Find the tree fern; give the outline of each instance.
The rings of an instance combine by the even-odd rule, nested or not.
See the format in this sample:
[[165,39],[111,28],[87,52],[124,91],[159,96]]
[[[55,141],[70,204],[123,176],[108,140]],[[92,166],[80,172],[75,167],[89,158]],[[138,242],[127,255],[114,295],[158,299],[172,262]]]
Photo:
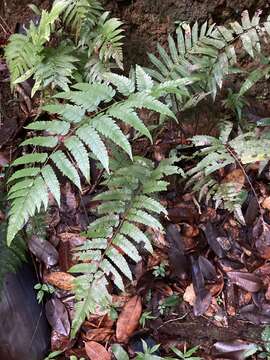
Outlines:
[[[221,88],[224,77],[232,72],[232,67],[237,63],[236,46],[240,39],[242,49],[252,58],[261,53],[261,48],[260,41],[266,34],[270,36],[270,15],[264,23],[260,23],[260,11],[257,11],[251,20],[247,11],[243,11],[241,23],[235,22],[231,23],[228,27],[222,26],[210,25],[206,22],[201,26],[196,22],[192,27],[186,23],[178,27],[176,31],[176,41],[170,34],[168,38],[169,53],[159,44],[157,48],[159,57],[149,53],[149,57],[154,69],[147,69],[148,72],[157,82],[162,83],[184,77],[198,76],[199,81],[190,86],[194,94],[211,92],[214,98],[218,88]],[[182,98],[178,97],[177,101],[183,102]]]
[[[145,78],[150,79],[148,75],[138,66],[136,79],[131,88],[133,93],[117,102],[113,102],[116,92],[111,85],[79,83],[73,86],[72,90],[56,94],[55,99],[61,98],[62,103],[58,102],[44,106],[44,110],[59,117],[50,121],[37,121],[29,124],[26,128],[31,131],[29,137],[21,144],[27,152],[13,162],[12,167],[21,167],[13,173],[9,181],[10,187],[8,196],[11,201],[11,205],[7,238],[9,244],[17,232],[23,227],[30,217],[40,210],[42,206],[46,209],[48,204],[48,192],[51,192],[58,204],[60,203],[60,186],[58,178],[58,171],[67,178],[80,190],[81,186],[81,174],[89,183],[90,174],[89,156],[97,158],[108,173],[109,171],[109,150],[110,144],[115,144],[132,159],[131,144],[119,125],[120,121],[132,126],[140,133],[151,138],[150,132],[136,113],[137,108],[145,108],[164,115],[174,117],[170,109],[153,95],[159,86],[144,87]],[[160,192],[165,185],[161,180],[155,183]],[[148,186],[149,191],[154,188],[150,182]],[[173,87],[178,88],[178,81]],[[27,153],[28,148],[31,153]]]
[[[178,172],[177,167],[173,165],[175,159],[163,160],[156,169],[150,161],[136,156],[133,163],[122,156],[117,158],[113,158],[111,162],[111,172],[104,184],[109,189],[96,196],[94,200],[101,202],[97,210],[100,217],[89,226],[87,233],[88,240],[81,246],[76,249],[75,256],[81,263],[73,266],[69,271],[75,273],[82,273],[75,281],[76,288],[75,292],[77,301],[72,333],[73,337],[89,313],[95,312],[97,305],[107,310],[110,305],[110,295],[107,288],[109,278],[119,290],[124,290],[124,277],[131,281],[132,274],[128,264],[128,257],[131,261],[138,262],[141,258],[137,248],[137,244],[142,244],[145,249],[152,252],[152,245],[143,230],[145,226],[162,230],[162,225],[156,217],[161,213],[166,214],[166,210],[148,190],[148,184],[158,184],[164,176]],[[169,183],[164,182],[164,191]]]

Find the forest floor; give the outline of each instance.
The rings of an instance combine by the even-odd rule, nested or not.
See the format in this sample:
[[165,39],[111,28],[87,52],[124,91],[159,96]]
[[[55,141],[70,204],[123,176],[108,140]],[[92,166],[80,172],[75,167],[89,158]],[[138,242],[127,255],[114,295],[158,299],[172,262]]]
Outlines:
[[[232,176],[239,185],[239,189],[244,187],[250,192],[243,209],[246,225],[240,225],[229,211],[215,209],[213,204],[198,203],[195,194],[185,187],[185,182],[176,180],[167,193],[162,194],[162,201],[168,209],[168,218],[163,219],[166,233],[151,233],[155,249],[153,255],[146,255],[143,260],[133,268],[135,279],[125,294],[114,296],[114,307],[120,315],[116,321],[101,313],[91,315],[84,324],[77,339],[71,340],[65,333],[70,326],[70,314],[74,305],[72,294],[72,276],[66,272],[74,263],[72,252],[75,246],[83,243],[85,239],[80,233],[86,229],[88,220],[97,205],[91,200],[101,178],[98,173],[92,179],[93,183],[79,196],[67,182],[62,188],[63,204],[61,208],[53,207],[45,220],[48,226],[47,239],[58,251],[57,265],[49,267],[51,253],[41,255],[33,251],[38,260],[40,281],[53,285],[57,299],[53,304],[52,323],[58,316],[61,326],[51,332],[51,351],[63,350],[66,356],[74,355],[87,357],[83,343],[92,341],[103,345],[106,350],[119,338],[127,338],[125,346],[131,356],[142,349],[141,338],[150,346],[161,344],[158,354],[165,357],[171,346],[183,349],[199,346],[196,356],[200,356],[204,359],[222,358],[231,359],[242,359],[243,353],[252,343],[261,344],[261,334],[264,324],[270,324],[270,228],[262,234],[258,205],[263,209],[265,221],[270,222],[270,208],[269,171],[257,176],[257,169],[255,165],[249,169],[248,175],[256,192],[256,198],[243,172],[235,169],[219,174],[219,181],[228,181]],[[174,30],[174,22],[178,20],[225,22],[238,16],[245,8],[253,12],[260,7],[267,12],[269,5],[267,0],[251,1],[217,0],[201,1],[151,0],[117,1],[104,1],[107,8],[124,21],[126,32],[124,51],[126,61],[125,68],[127,72],[131,63],[147,64],[147,52],[154,52],[157,41],[165,43],[168,33]],[[16,98],[10,93],[9,77],[3,58],[0,57],[0,166],[4,167],[11,162],[18,150],[18,146],[24,134],[23,128],[30,118],[34,103],[29,102],[26,88]],[[174,124],[170,124],[163,129],[155,143],[148,151],[153,160],[161,159],[177,146],[187,144],[187,138],[202,131],[216,131],[213,125],[219,108],[212,109],[207,102],[194,111],[186,113],[185,134]],[[0,4],[0,45],[5,45],[16,24],[28,21],[31,13],[26,7],[27,1],[13,1]],[[253,110],[257,116],[270,117],[269,96],[266,91],[266,97]],[[263,82],[254,92],[268,90],[269,84]],[[141,143],[137,150],[139,154],[148,144]],[[49,1],[30,1],[45,6]],[[36,246],[32,238],[29,249]],[[249,101],[253,105],[253,96],[251,92]],[[61,311],[64,303],[66,312]],[[116,328],[121,329],[116,336]]]

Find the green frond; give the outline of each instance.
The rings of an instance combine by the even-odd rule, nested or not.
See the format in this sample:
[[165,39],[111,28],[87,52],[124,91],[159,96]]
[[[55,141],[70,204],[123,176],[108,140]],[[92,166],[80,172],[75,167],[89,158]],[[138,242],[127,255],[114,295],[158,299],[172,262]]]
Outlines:
[[57,145],[58,141],[58,140],[56,137],[52,136],[37,136],[26,140],[21,143],[20,146],[25,146],[29,145],[36,146],[44,147],[53,148]]
[[[200,76],[200,82],[189,85],[189,90],[194,93],[198,92],[200,87],[211,93],[215,99],[218,88],[222,88],[224,77],[234,72],[233,67],[237,62],[236,49],[240,37],[242,44],[241,50],[253,58],[262,52],[261,45],[262,34],[269,30],[269,19],[265,22],[261,24],[260,17],[260,12],[256,12],[251,21],[247,11],[243,11],[242,16],[241,23],[237,22],[230,23],[229,26],[217,26],[213,24],[209,26],[206,21],[203,25],[199,26],[197,22],[192,26],[185,23],[180,25],[176,30],[176,40],[170,34],[168,38],[169,53],[167,53],[163,47],[158,44],[157,49],[158,56],[149,53],[149,59],[154,69],[147,69],[148,73],[153,76],[158,83],[162,83],[185,77],[190,77],[196,75]],[[178,102],[185,103],[189,98],[189,94],[184,94],[183,98],[178,96]]]
[[[85,113],[85,110],[80,106],[68,104],[51,104],[43,106],[43,110],[48,112],[52,114],[56,114],[60,116],[60,118],[61,118],[71,123],[77,123],[81,121]],[[51,126],[53,126],[53,122],[51,122]],[[33,123],[33,127],[34,125],[37,122]]]
[[200,150],[200,154],[203,158],[197,163],[197,165],[188,171],[187,175],[191,177],[186,186],[192,186],[194,191],[198,192],[200,201],[207,193],[206,200],[212,197],[215,202],[217,207],[221,205],[226,209],[234,212],[237,219],[244,224],[243,216],[241,211],[241,207],[246,197],[246,190],[238,191],[235,183],[218,183],[215,177],[211,176],[219,170],[224,168],[228,165],[235,164],[235,166],[242,166],[259,161],[270,161],[269,151],[270,141],[264,134],[258,135],[254,132],[250,133],[241,134],[230,140],[233,124],[226,122],[221,130],[219,138],[207,136],[196,136],[192,138],[193,143],[197,145],[204,145],[204,148]]
[[132,152],[130,144],[126,137],[123,133],[119,127],[112,118],[103,115],[103,116],[98,117],[93,119],[91,123],[95,130],[102,134],[105,137],[109,139],[124,150],[129,156],[132,160]]
[[58,87],[65,91],[69,91],[69,85],[73,77],[73,73],[76,68],[75,63],[79,61],[76,57],[72,55],[74,49],[70,47],[66,44],[62,44],[57,48],[48,48],[43,51],[43,58],[42,62],[38,63],[36,66],[33,78],[35,79],[35,84],[32,90],[32,96],[39,90],[51,86],[52,89]]
[[[46,185],[43,179],[39,176],[26,186],[22,187],[22,189],[25,189],[24,195],[16,198],[13,202],[11,208],[9,212],[9,221],[7,233],[7,242],[9,246],[18,232],[35,213],[40,211],[43,204],[45,211],[48,205],[48,195]],[[21,181],[15,185],[22,183],[24,181]],[[13,192],[15,192],[14,188],[15,184],[13,187]]]
[[46,166],[42,168],[41,173],[46,184],[51,193],[57,202],[57,203],[60,207],[60,199],[61,195],[60,190],[60,186],[59,182],[55,173],[50,165],[46,165]]
[[104,144],[96,130],[91,126],[82,126],[76,131],[76,135],[86,144],[101,163],[107,172],[109,172],[109,158],[107,150],[105,144]]
[[63,22],[66,28],[70,28],[74,35],[78,42],[86,27],[89,32],[96,25],[97,21],[101,14],[103,9],[99,1],[93,0],[68,0],[67,5],[62,15]]
[[[129,260],[136,262],[140,261],[141,257],[138,250],[138,244],[143,244],[144,248],[151,252],[152,248],[151,243],[145,233],[145,227],[155,228],[161,230],[163,225],[150,212],[158,215],[162,213],[166,214],[166,210],[157,200],[144,195],[143,184],[150,178],[154,170],[154,166],[152,162],[140,157],[134,158],[134,163],[129,160],[124,161],[125,167],[123,167],[123,159],[116,155],[114,161],[114,170],[107,176],[108,180],[105,182],[109,189],[98,195],[93,199],[102,202],[98,207],[98,213],[101,217],[90,224],[86,235],[91,239],[81,246],[77,248],[74,256],[84,262],[72,268],[72,271],[80,270],[85,276],[91,272],[93,273],[93,278],[89,280],[88,286],[88,291],[85,291],[85,299],[81,298],[84,305],[87,300],[88,293],[94,291],[95,279],[110,279],[120,290],[124,290],[124,277],[131,281],[133,277],[129,265]],[[138,181],[133,182],[134,186],[130,187],[130,183],[126,181],[127,173]],[[124,181],[118,182],[118,186],[111,180],[116,176],[119,178],[123,177]],[[75,323],[73,321],[73,328],[75,332],[78,327],[78,318]],[[81,286],[75,286],[75,292],[81,293]],[[85,315],[92,311],[91,306],[84,310]],[[92,272],[91,261],[96,264],[96,269]],[[81,323],[85,318],[80,318]],[[117,158],[119,158],[119,163],[117,163]],[[104,292],[108,295],[108,290]]]
[[14,171],[16,172],[12,174],[12,176],[8,179],[7,183],[9,183],[15,180],[26,177],[33,177],[37,176],[40,172],[40,168],[32,167],[30,168],[25,168],[20,170]]
[[77,165],[85,178],[89,183],[90,181],[90,169],[89,156],[87,151],[84,145],[80,139],[76,136],[72,136],[67,139],[63,142],[75,160]]
[[46,160],[48,156],[48,154],[46,153],[35,153],[31,154],[26,154],[22,156],[17,158],[12,164],[12,166],[24,165],[28,164],[37,163],[44,163]]
[[135,129],[141,134],[144,135],[149,138],[152,143],[152,137],[148,129],[140,118],[134,110],[132,106],[129,106],[129,104],[115,104],[108,110],[108,114],[115,118],[120,120],[130,125]]
[[136,79],[137,87],[138,91],[142,92],[145,91],[150,91],[152,88],[154,84],[152,79],[143,69],[143,68],[138,65],[136,65],[136,72],[135,70],[136,75]]
[[118,92],[121,94],[125,96],[128,96],[135,91],[135,86],[133,81],[125,76],[112,73],[105,73],[103,76],[105,80],[109,81],[112,84],[116,87]]
[[68,122],[64,121],[52,120],[54,121],[36,121],[31,123],[24,128],[30,130],[34,130],[45,131],[50,132],[56,135],[65,135],[69,132],[70,128],[70,124]]
[[[45,43],[49,40],[53,26],[55,22],[66,6],[66,0],[59,0],[54,3],[50,11],[42,10],[40,21],[38,27],[31,23],[29,28],[26,32],[26,35],[20,34],[15,34],[10,37],[9,42],[5,50],[5,55],[11,75],[11,79],[13,84],[25,81],[33,75],[35,76],[36,72],[43,62],[44,56],[43,52]],[[41,84],[39,82],[41,77],[39,77],[34,87],[37,90]]]
[[65,176],[75,185],[77,186],[79,190],[81,190],[81,186],[80,179],[79,175],[76,169],[71,162],[63,152],[59,150],[55,151],[50,157],[50,158],[61,172]]

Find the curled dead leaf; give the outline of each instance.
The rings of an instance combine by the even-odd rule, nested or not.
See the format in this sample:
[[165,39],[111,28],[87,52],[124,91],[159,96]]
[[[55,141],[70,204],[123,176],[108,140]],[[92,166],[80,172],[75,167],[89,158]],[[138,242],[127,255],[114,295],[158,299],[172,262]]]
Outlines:
[[262,282],[260,278],[254,274],[246,272],[236,271],[231,271],[227,273],[227,275],[231,281],[233,283],[243,289],[249,292],[255,292],[259,291],[262,287]]
[[57,264],[59,256],[57,251],[51,243],[39,237],[34,235],[35,236],[32,236],[28,242],[28,245],[31,252],[41,261],[48,267]]
[[67,273],[63,272],[52,272],[44,276],[44,281],[60,289],[68,291],[72,291],[74,288],[73,282],[75,278],[75,277]]
[[68,336],[70,332],[70,325],[68,313],[64,305],[59,299],[55,298],[48,300],[45,306],[46,314],[49,323],[53,329],[57,331],[60,335]]
[[85,349],[86,353],[90,360],[111,360],[111,356],[104,346],[95,341],[85,342]]
[[142,310],[142,306],[141,299],[139,296],[135,295],[127,302],[118,318],[116,326],[116,337],[119,342],[126,343],[130,337],[139,325],[139,320],[141,316]]

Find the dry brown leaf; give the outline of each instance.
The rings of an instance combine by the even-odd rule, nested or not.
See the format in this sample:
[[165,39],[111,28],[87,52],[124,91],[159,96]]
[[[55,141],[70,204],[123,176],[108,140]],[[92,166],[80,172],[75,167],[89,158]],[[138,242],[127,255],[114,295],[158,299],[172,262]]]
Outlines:
[[192,283],[188,286],[187,287],[183,296],[183,300],[190,304],[192,306],[194,306],[196,297],[194,290],[193,284]]
[[267,197],[263,200],[262,205],[263,208],[269,210],[270,210],[270,196],[268,197]]
[[227,272],[227,277],[228,276],[232,283],[238,286],[244,290],[252,293],[254,292],[258,292],[262,287],[262,282],[260,278],[254,274],[246,272],[236,271],[229,271],[231,272]]
[[114,332],[114,330],[106,328],[99,328],[97,329],[92,329],[88,330],[84,336],[84,338],[88,341],[93,341],[102,342],[107,341],[110,339]]
[[66,308],[62,302],[58,299],[56,298],[52,298],[46,302],[45,309],[47,319],[52,328],[57,331],[60,335],[68,336],[70,332],[70,325],[69,316]]
[[240,191],[244,185],[245,181],[245,176],[242,170],[240,169],[234,169],[234,170],[227,174],[223,180],[222,183],[233,183],[235,186],[236,191]]
[[51,272],[44,277],[44,281],[60,289],[68,291],[72,291],[74,289],[74,285],[73,282],[75,278],[75,277],[67,273],[63,272]]
[[85,349],[86,353],[90,360],[111,360],[111,356],[104,346],[95,341],[85,342]]
[[135,295],[130,299],[124,307],[117,321],[116,328],[116,337],[119,342],[126,343],[130,337],[139,325],[139,320],[141,316],[142,310],[142,306],[141,299],[139,296]]
[[267,260],[270,259],[270,226],[264,221],[263,217],[260,217],[255,225],[253,229],[253,235],[256,240],[255,243],[256,248],[262,258]]
[[59,234],[58,233],[58,238],[59,237],[61,241],[65,242],[69,242],[72,247],[74,247],[82,245],[87,239],[86,237],[76,233],[64,232]]

